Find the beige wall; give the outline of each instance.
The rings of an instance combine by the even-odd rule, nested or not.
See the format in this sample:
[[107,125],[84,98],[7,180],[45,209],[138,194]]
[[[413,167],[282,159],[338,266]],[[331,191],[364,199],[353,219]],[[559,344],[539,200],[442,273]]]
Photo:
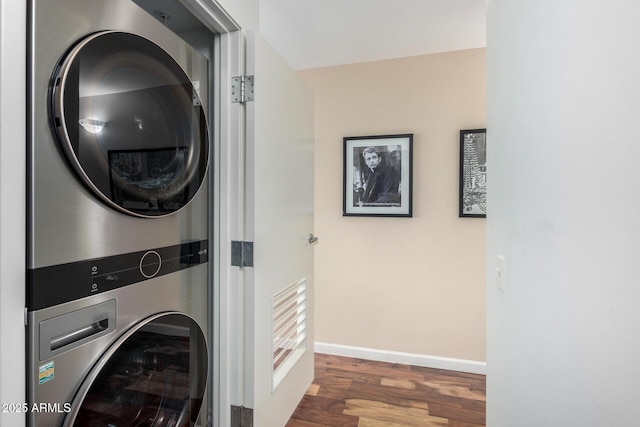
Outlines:
[[[458,218],[459,130],[485,127],[485,49],[476,49],[377,62],[299,71],[315,93],[316,146],[315,175],[315,234],[321,238],[316,248],[316,342],[390,351],[480,361],[485,361],[485,219]],[[413,218],[342,217],[342,137],[378,134],[414,133]]]

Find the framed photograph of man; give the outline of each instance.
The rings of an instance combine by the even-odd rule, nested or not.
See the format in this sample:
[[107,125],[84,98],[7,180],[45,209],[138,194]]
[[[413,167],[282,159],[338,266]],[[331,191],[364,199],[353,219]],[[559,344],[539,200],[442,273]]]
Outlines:
[[412,156],[413,134],[401,134],[399,135],[390,135],[347,137],[343,139],[344,144],[343,169],[344,184],[343,193],[343,216],[371,216],[412,217]]
[[486,155],[486,129],[460,130],[460,168],[459,191],[459,217],[476,217],[485,218],[487,210],[486,188],[487,180]]

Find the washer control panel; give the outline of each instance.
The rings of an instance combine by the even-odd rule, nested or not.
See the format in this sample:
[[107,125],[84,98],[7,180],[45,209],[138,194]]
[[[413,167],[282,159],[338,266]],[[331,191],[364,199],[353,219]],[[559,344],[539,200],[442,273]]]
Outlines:
[[162,259],[159,253],[153,250],[145,253],[142,257],[140,261],[139,268],[142,275],[147,278],[152,278],[156,276],[160,270],[162,265]]
[[37,268],[28,271],[27,297],[27,306],[29,311],[37,310],[147,280],[208,262],[208,239],[171,246],[58,265]]

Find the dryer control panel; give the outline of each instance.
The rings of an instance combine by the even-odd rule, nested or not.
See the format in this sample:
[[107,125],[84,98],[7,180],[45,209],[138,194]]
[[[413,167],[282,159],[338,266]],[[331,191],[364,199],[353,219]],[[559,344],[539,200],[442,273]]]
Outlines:
[[64,264],[28,270],[27,297],[27,307],[29,311],[38,310],[140,282],[202,264],[208,263],[208,240],[202,240],[165,247]]

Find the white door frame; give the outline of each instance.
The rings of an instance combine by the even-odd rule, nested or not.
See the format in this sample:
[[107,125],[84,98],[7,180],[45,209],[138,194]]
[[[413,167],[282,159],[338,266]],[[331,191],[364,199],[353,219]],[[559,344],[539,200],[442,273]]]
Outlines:
[[[23,403],[26,395],[25,371],[26,367],[24,315],[26,273],[26,141],[26,90],[27,84],[25,71],[27,66],[27,10],[24,3],[11,0],[0,0],[0,238],[0,340],[3,344],[0,353],[0,403]],[[0,411],[0,425],[24,425],[26,421],[25,412],[15,409],[10,412]]]
[[244,145],[245,121],[244,106],[238,103],[232,105],[230,92],[231,78],[243,73],[244,57],[242,53],[243,37],[240,30],[220,35],[219,42],[220,61],[227,66],[220,67],[220,102],[224,108],[220,109],[218,153],[216,194],[214,202],[218,206],[214,213],[218,220],[214,229],[220,246],[218,254],[219,265],[213,265],[218,274],[214,274],[214,289],[218,289],[219,295],[214,294],[214,311],[217,315],[219,338],[218,349],[219,407],[220,426],[225,427],[231,418],[231,406],[244,406],[245,391],[244,372],[244,299],[244,277],[245,271],[241,268],[231,266],[231,241],[245,241],[244,230],[245,202],[244,196]]
[[245,122],[244,105],[231,103],[231,78],[244,72],[244,37],[239,25],[215,0],[178,0],[207,26],[211,32],[220,34],[214,40],[214,57],[212,66],[220,73],[214,73],[212,107],[214,112],[212,125],[213,163],[210,168],[212,196],[210,211],[213,216],[210,240],[213,246],[212,268],[213,284],[210,352],[213,359],[213,378],[217,379],[210,387],[212,411],[208,416],[213,427],[228,427],[231,419],[231,406],[244,406],[244,313],[243,270],[231,265],[231,241],[244,241],[244,142]]

